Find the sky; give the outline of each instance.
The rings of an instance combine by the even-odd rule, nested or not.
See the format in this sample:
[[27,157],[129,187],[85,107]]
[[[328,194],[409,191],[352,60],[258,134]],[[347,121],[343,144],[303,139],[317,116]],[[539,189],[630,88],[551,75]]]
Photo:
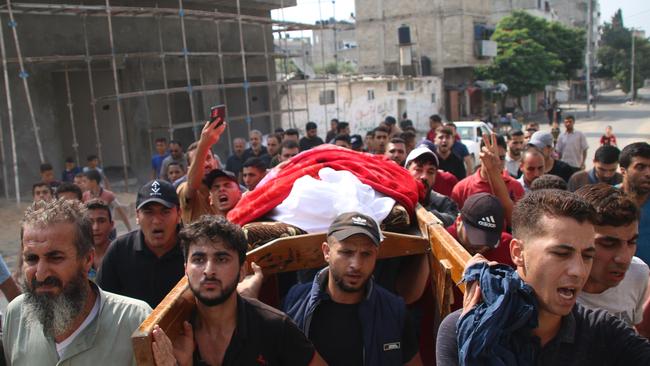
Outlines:
[[[274,19],[299,22],[312,24],[319,19],[328,19],[334,15],[335,10],[337,20],[346,20],[350,18],[350,13],[355,13],[354,0],[297,0],[297,6],[284,8],[284,10],[274,10],[272,15]],[[650,37],[650,1],[646,0],[600,0],[601,16],[601,22],[610,22],[613,15],[620,7],[623,11],[624,25],[645,30],[646,36]],[[299,34],[293,33],[292,36],[299,36]],[[322,16],[319,15],[319,7]],[[310,35],[306,31],[305,36]]]
[[650,37],[650,2],[646,0],[600,0],[601,14],[601,22],[611,22],[611,18],[618,9],[622,9],[623,17],[623,22],[626,27],[632,27],[644,30],[646,34],[646,37]]

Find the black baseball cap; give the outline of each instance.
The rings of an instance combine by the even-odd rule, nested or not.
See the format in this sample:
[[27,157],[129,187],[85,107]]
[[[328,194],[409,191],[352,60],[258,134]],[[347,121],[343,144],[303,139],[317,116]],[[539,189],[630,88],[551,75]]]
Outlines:
[[352,149],[358,149],[362,147],[363,145],[363,140],[361,136],[357,134],[355,134],[350,136],[350,141]]
[[339,241],[343,241],[353,235],[358,234],[363,234],[370,238],[377,247],[382,240],[380,230],[378,224],[372,217],[356,212],[349,212],[338,215],[328,229],[327,236],[332,236]]
[[499,243],[504,224],[504,209],[497,197],[488,193],[477,193],[469,197],[465,202],[461,211],[462,222],[463,222],[468,239],[471,245],[485,245],[491,248],[495,247]]
[[214,169],[208,173],[204,178],[203,183],[207,185],[210,188],[215,180],[220,177],[225,177],[231,180],[236,183],[238,183],[237,176],[236,178],[235,174],[229,171],[220,169]]
[[179,201],[178,196],[174,187],[171,183],[163,180],[152,180],[141,187],[138,192],[136,202],[136,209],[140,209],[145,205],[152,202],[159,203],[168,208],[177,207],[179,206]]

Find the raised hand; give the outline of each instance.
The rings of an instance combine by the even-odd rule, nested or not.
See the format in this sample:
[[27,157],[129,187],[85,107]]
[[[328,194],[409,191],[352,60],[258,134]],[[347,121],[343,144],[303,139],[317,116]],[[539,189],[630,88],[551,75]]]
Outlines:
[[[218,142],[220,137],[225,130],[227,126],[227,122],[220,117],[211,122],[207,120],[202,130],[200,140],[201,142],[205,142],[209,146],[211,146]],[[219,122],[222,125],[218,126]]]
[[154,326],[152,348],[155,362],[157,366],[164,366],[191,365],[193,353],[195,349],[193,332],[191,324],[186,321],[183,324],[183,333],[177,339],[174,345],[162,329],[157,325]]
[[498,148],[497,141],[497,136],[495,133],[491,133],[489,139],[485,134],[482,136],[484,144],[479,155],[481,162],[482,166],[489,172],[493,172],[496,170],[500,175],[501,165]]

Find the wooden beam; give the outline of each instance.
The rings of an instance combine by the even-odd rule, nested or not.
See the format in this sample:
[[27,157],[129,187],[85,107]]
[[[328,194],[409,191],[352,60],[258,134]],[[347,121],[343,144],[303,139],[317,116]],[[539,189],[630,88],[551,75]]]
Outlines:
[[[251,251],[247,255],[247,261],[256,263],[261,266],[265,275],[270,274],[322,267],[326,265],[322,253],[321,245],[326,239],[326,233],[318,233],[289,237],[279,238]],[[378,259],[406,256],[425,253],[428,251],[429,243],[427,239],[418,236],[387,232],[383,232],[385,238],[379,248]]]

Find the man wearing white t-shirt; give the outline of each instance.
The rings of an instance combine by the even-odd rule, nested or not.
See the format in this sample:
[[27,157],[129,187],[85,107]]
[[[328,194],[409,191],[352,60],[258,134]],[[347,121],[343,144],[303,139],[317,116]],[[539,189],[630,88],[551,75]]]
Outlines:
[[597,214],[595,225],[595,241],[596,252],[589,277],[581,292],[578,296],[578,302],[586,307],[595,309],[599,308],[605,310],[624,321],[631,326],[637,326],[643,319],[643,305],[647,295],[648,280],[650,272],[647,265],[640,259],[634,256],[637,246],[639,210],[634,202],[621,191],[607,184],[600,183],[581,187],[576,191],[578,195],[590,202],[596,210]]
[[73,200],[37,201],[26,212],[22,224],[22,274],[26,292],[12,301],[8,306],[6,315],[2,323],[4,355],[7,365],[136,365],[130,337],[132,333],[152,310],[144,302],[103,291],[88,279],[88,272],[94,262],[92,224],[81,203]]

